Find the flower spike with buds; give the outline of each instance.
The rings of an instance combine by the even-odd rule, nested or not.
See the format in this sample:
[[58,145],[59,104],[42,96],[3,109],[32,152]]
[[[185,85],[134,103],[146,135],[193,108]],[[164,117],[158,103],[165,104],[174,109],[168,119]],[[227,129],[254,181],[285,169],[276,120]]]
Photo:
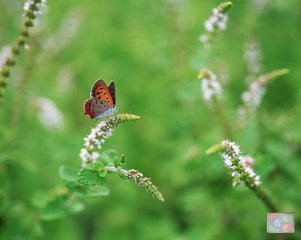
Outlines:
[[275,212],[281,212],[280,208],[276,205],[265,188],[262,187],[260,179],[260,176],[256,175],[252,167],[254,163],[254,159],[249,156],[243,156],[241,152],[240,147],[234,142],[227,140],[223,140],[222,142],[213,146],[206,151],[206,154],[211,154],[219,152],[221,156],[224,161],[224,165],[230,170],[233,181],[233,186],[237,186],[238,184],[243,182],[248,188],[254,192],[257,196],[265,205],[270,211]]
[[30,0],[25,3],[24,8],[23,21],[20,28],[20,34],[13,42],[11,47],[11,51],[7,55],[5,59],[1,59],[1,62],[5,62],[0,64],[0,106],[2,103],[8,77],[9,77],[12,66],[16,64],[17,57],[20,53],[22,49],[24,49],[28,40],[29,34],[29,30],[34,24],[34,19],[36,19],[37,15],[42,13],[41,10],[45,6],[46,0]]
[[120,168],[118,168],[111,166],[106,166],[105,169],[106,171],[111,172],[118,172],[121,177],[126,179],[129,180],[134,181],[134,182],[137,186],[145,188],[147,192],[148,193],[154,198],[158,200],[163,202],[165,201],[163,196],[159,190],[158,191],[158,187],[153,184],[150,178],[146,177],[140,172],[138,170],[132,169],[128,170],[118,167]]
[[222,31],[226,29],[226,25],[227,23],[228,17],[225,13],[231,8],[232,4],[231,2],[225,2],[220,4],[215,8],[214,7],[212,14],[209,18],[209,19],[205,21],[205,28],[207,32],[204,34],[200,36],[200,41],[206,45],[208,46],[213,39],[216,32]]
[[228,120],[224,106],[222,96],[222,88],[220,83],[217,79],[216,75],[209,69],[205,68],[201,69],[198,75],[198,79],[201,80],[201,87],[204,100],[209,103],[210,106],[214,111],[216,115],[219,120],[224,132],[226,138],[232,138],[232,127],[229,121]]
[[84,148],[82,148],[80,152],[80,156],[82,160],[82,165],[85,166],[90,163],[95,163],[99,156],[97,149],[101,149],[101,145],[106,141],[104,140],[108,138],[113,135],[112,134],[113,130],[121,123],[123,123],[129,121],[133,121],[139,119],[140,117],[136,115],[130,114],[118,114],[114,116],[105,121],[101,121],[96,127],[92,129],[89,135],[85,138],[84,139],[85,143],[84,144]]
[[220,152],[221,156],[224,161],[225,166],[229,169],[233,178],[233,186],[235,186],[242,182],[244,182],[248,187],[252,187],[257,186],[261,184],[260,177],[254,171],[252,167],[254,162],[253,158],[249,156],[243,156],[241,152],[240,147],[234,142],[227,140],[225,140],[220,143],[210,148],[207,152],[209,154],[216,152]]
[[105,151],[100,155],[96,149],[100,149],[105,140],[112,135],[113,130],[121,123],[136,120],[140,118],[139,116],[130,114],[118,114],[105,121],[100,122],[96,127],[92,129],[90,134],[85,139],[84,147],[81,149],[80,156],[82,160],[82,167],[77,176],[78,183],[88,186],[103,185],[108,172],[118,173],[118,175],[124,179],[131,180],[138,186],[142,187],[153,197],[163,202],[164,199],[157,186],[153,184],[150,178],[143,176],[143,174],[137,170],[133,169],[129,170],[123,168],[125,163],[124,156],[118,157],[116,151],[112,150]]
[[253,41],[247,42],[245,45],[244,60],[245,60],[248,73],[247,77],[246,78],[246,82],[249,83],[253,82],[258,76],[262,69],[262,52],[261,48],[260,43],[254,40]]
[[244,103],[244,106],[239,109],[239,113],[241,120],[245,120],[249,113],[254,113],[261,103],[261,102],[266,90],[266,85],[277,78],[281,77],[289,73],[289,69],[280,69],[271,72],[267,74],[261,76],[255,81],[251,83],[249,89],[242,94],[242,99]]
[[209,69],[205,68],[203,69],[201,69],[198,75],[198,79],[201,80],[201,86],[204,100],[211,103],[214,97],[221,98],[222,96],[222,89],[220,84],[217,80],[217,79],[216,75]]
[[134,169],[130,169],[132,170],[127,170],[125,174],[125,177],[130,180],[133,180],[137,186],[139,186],[145,188],[147,192],[153,196],[155,198],[163,202],[164,202],[164,199],[162,195],[159,191],[157,186],[154,185],[150,179],[151,178],[145,177],[144,177],[142,173]]

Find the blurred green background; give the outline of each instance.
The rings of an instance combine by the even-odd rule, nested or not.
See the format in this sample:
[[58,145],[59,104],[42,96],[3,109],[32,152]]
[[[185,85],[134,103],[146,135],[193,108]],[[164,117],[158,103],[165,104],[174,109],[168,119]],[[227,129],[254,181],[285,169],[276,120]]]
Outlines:
[[[4,239],[30,239],[36,237],[26,225],[31,226],[32,196],[38,191],[47,191],[63,183],[57,173],[60,165],[81,166],[79,154],[85,136],[96,123],[83,113],[82,105],[89,96],[90,88],[96,79],[115,80],[117,95],[117,106],[120,111],[141,115],[140,121],[121,125],[104,145],[104,149],[115,149],[126,156],[126,168],[136,168],[151,178],[166,198],[164,204],[151,198],[144,190],[115,176],[109,177],[107,183],[111,190],[109,197],[84,199],[85,209],[81,213],[58,220],[42,222],[41,239],[244,239],[274,239],[275,235],[266,235],[266,208],[251,191],[243,186],[232,187],[231,179],[219,156],[207,156],[205,152],[210,146],[224,139],[219,123],[208,105],[203,101],[197,73],[201,67],[211,67],[223,83],[226,110],[234,126],[234,137],[244,152],[256,158],[255,171],[261,176],[263,183],[284,212],[295,212],[297,219],[301,219],[300,177],[301,163],[300,109],[301,47],[301,0],[249,1],[233,1],[234,6],[229,12],[228,30],[219,34],[208,54],[199,41],[199,37],[204,31],[203,24],[219,1],[175,0],[147,1],[133,0],[89,1],[67,0],[62,1],[48,1],[45,13],[38,17],[39,24],[32,29],[28,50],[22,54],[10,77],[1,114],[1,146],[0,163],[7,160],[9,168],[0,168],[3,204],[0,208],[6,217],[0,220],[0,236]],[[262,53],[262,74],[280,68],[290,68],[289,75],[270,84],[256,117],[243,128],[237,128],[237,109],[242,104],[241,95],[248,85],[244,78],[249,74],[244,59],[245,44],[254,39],[260,44]],[[0,47],[9,45],[17,35],[22,17],[23,1],[11,0],[0,0]],[[42,110],[50,119],[53,111],[44,109],[40,98],[49,99],[61,112],[62,118],[55,127],[47,128],[39,118]]]

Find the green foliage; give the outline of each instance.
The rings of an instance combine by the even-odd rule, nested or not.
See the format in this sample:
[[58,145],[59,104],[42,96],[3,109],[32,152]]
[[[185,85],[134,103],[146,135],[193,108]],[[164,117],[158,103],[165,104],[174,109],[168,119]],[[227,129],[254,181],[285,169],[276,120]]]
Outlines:
[[[81,169],[78,174],[78,182],[84,185],[88,186],[99,185],[103,185],[105,180],[105,178],[101,176],[100,175],[98,170],[93,166],[89,166]],[[103,172],[102,170],[101,172]]]
[[117,155],[117,152],[114,150],[109,150],[104,152],[103,152],[101,156],[101,160],[104,165],[107,166],[113,166],[117,167],[121,166],[120,160]]
[[[33,8],[24,16],[22,0],[0,0],[0,53],[4,46],[10,47],[14,55],[6,61],[0,75],[0,184],[0,239],[203,239],[243,239],[247,240],[273,238],[265,234],[267,209],[253,192],[241,185],[232,188],[231,179],[219,156],[206,154],[206,149],[225,138],[225,129],[220,120],[220,115],[228,121],[232,139],[248,154],[255,158],[254,168],[271,196],[283,212],[295,212],[297,233],[291,237],[300,238],[300,189],[301,103],[300,63],[301,59],[300,0],[259,1],[267,5],[257,5],[255,1],[233,1],[233,5],[223,1],[198,0],[160,1],[117,0],[109,1],[48,1],[45,13],[33,18]],[[83,166],[79,155],[84,139],[97,122],[83,114],[82,104],[88,99],[93,82],[100,78],[107,83],[113,78],[116,84],[117,112],[130,112],[141,116],[141,120],[120,125],[99,149],[93,149],[101,154],[95,163]],[[289,69],[290,73],[268,83],[261,104],[243,125],[238,116],[238,109],[244,104],[240,96],[251,87],[245,79],[250,74],[248,64],[244,59],[248,42],[257,42],[262,55],[255,79],[282,68]],[[198,73],[202,68],[210,68],[216,75],[223,88],[222,111],[218,112],[203,100]],[[227,29],[218,32],[209,49],[204,48],[198,37],[206,32],[203,24],[222,1],[228,16]],[[140,171],[159,186],[166,202],[162,203],[145,194],[144,176],[139,175]],[[45,110],[41,98],[49,100],[59,110],[60,118],[49,108]],[[129,179],[122,170],[133,169],[140,169],[131,172],[138,178]],[[122,156],[116,153],[125,153],[126,165]]]

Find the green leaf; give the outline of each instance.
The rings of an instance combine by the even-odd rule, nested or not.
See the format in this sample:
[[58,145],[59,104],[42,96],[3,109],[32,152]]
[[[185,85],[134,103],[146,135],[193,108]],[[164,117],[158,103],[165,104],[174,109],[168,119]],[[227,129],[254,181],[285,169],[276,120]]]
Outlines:
[[97,162],[92,165],[93,169],[94,169],[98,172],[99,176],[103,177],[103,179],[106,175],[107,171],[105,169],[104,163],[102,162]]
[[66,185],[67,189],[68,188],[70,192],[74,192],[81,193],[81,192],[84,187],[84,185],[77,182],[67,182]]
[[77,180],[77,176],[78,170],[74,168],[67,166],[60,166],[59,171],[59,175],[64,181],[69,182],[76,182]]
[[103,163],[107,166],[115,166],[116,162],[120,162],[119,157],[118,159],[117,152],[114,150],[108,150],[104,152],[101,155],[101,159]]
[[89,186],[96,185],[100,185],[104,184],[105,180],[105,178],[101,176],[100,175],[98,171],[93,168],[93,166],[88,166],[90,167],[83,168],[79,171],[78,176],[78,182],[84,185]]
[[120,162],[121,166],[125,165],[125,156],[123,153],[121,156]]

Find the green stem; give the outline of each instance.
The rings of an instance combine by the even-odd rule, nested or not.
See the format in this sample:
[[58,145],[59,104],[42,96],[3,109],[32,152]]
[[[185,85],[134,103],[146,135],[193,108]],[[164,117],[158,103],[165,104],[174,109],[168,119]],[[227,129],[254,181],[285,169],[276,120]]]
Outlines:
[[223,102],[222,100],[215,98],[213,99],[214,109],[214,110],[216,114],[222,128],[224,136],[226,139],[233,140],[232,126],[231,125],[226,114],[226,113]]
[[259,199],[261,199],[265,206],[272,212],[281,212],[280,208],[278,207],[269,195],[266,189],[260,186],[254,187],[250,187],[252,186],[246,185],[250,188],[249,189],[253,191]]

